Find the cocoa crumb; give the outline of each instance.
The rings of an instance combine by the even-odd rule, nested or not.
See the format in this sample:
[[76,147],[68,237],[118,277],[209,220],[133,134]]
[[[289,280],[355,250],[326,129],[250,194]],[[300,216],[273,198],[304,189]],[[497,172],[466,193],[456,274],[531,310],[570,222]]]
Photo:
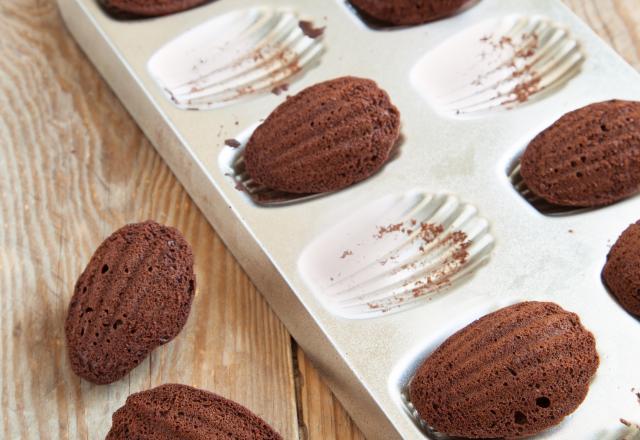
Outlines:
[[280,84],[273,87],[271,91],[274,95],[279,95],[284,92],[288,91],[289,87],[289,84],[285,83],[281,84]]
[[235,90],[236,93],[236,97],[240,97],[246,95],[251,94],[255,92],[255,88],[253,86],[249,85],[248,86],[244,86],[240,87]]
[[512,46],[513,44],[512,38],[507,36],[502,36],[498,43],[500,48],[502,48],[506,45]]
[[299,26],[302,31],[306,36],[310,38],[315,39],[323,35],[324,31],[325,31],[325,27],[314,27],[314,24],[310,21],[304,20],[299,21]]
[[345,250],[342,254],[340,258],[343,259],[344,259],[348,256],[354,255],[352,254],[354,253],[350,250]]
[[225,145],[230,147],[233,148],[237,148],[241,146],[241,143],[235,139],[231,138],[230,139],[226,139],[224,142]]
[[423,240],[424,244],[429,244],[439,235],[444,231],[444,227],[441,225],[436,225],[428,223],[420,223],[420,230],[418,236]]
[[374,235],[374,238],[378,238],[379,239],[386,235],[390,233],[401,231],[403,228],[403,223],[398,223],[396,224],[392,224],[388,226],[384,227],[385,226],[379,226],[377,229],[377,234]]
[[517,84],[512,91],[511,94],[514,94],[516,96],[511,100],[506,102],[506,105],[517,101],[521,103],[527,101],[532,94],[536,93],[539,89],[540,77],[535,77],[531,79],[522,83]]

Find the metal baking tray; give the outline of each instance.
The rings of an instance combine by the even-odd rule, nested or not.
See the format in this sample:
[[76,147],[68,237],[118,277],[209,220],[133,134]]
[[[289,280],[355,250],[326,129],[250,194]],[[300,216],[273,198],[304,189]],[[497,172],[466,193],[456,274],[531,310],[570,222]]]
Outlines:
[[[517,160],[530,139],[564,113],[589,103],[613,98],[640,99],[640,79],[637,73],[557,0],[482,0],[461,14],[421,26],[390,28],[366,21],[343,0],[219,0],[179,14],[146,20],[116,20],[105,14],[95,0],[57,0],[67,26],[290,331],[323,374],[330,387],[369,439],[422,439],[434,435],[416,419],[405,397],[406,386],[418,365],[448,335],[486,313],[520,300],[549,300],[577,313],[596,337],[601,364],[584,403],[559,426],[537,438],[578,439],[614,439],[623,435],[620,419],[639,420],[640,408],[631,387],[640,387],[640,324],[618,305],[602,285],[600,273],[610,246],[627,225],[639,218],[640,198],[635,197],[602,209],[557,212],[532,199],[518,179]],[[402,140],[392,160],[373,177],[341,191],[312,198],[276,197],[252,186],[242,171],[242,147],[254,128],[287,96],[315,83],[344,75],[370,77],[386,90],[402,113]],[[307,31],[325,27],[323,34],[312,39],[302,32],[298,20],[307,20]],[[227,139],[237,140],[238,149],[224,144]]]

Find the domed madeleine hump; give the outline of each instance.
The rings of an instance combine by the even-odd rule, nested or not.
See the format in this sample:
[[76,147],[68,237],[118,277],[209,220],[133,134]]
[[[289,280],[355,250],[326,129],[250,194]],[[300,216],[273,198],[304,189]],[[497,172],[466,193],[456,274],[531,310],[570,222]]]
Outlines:
[[573,412],[584,399],[599,363],[593,335],[583,327],[577,315],[566,311],[554,303],[540,302],[523,302],[499,310],[481,318],[451,336],[427,358],[419,368],[410,384],[410,400],[423,420],[435,430],[448,435],[469,438],[520,438],[536,434],[560,423],[564,417]]
[[207,391],[183,385],[173,384],[166,384],[149,390],[133,394],[128,397],[124,406],[117,410],[112,417],[112,426],[105,440],[128,440],[132,439],[165,440],[183,439],[198,440],[230,439],[241,440],[282,440],[282,437],[265,422],[246,408],[237,403]]
[[640,102],[612,100],[589,105],[566,114],[534,138],[527,147],[521,159],[521,174],[528,188],[536,195],[555,205],[577,207],[593,207],[611,204],[640,191]]
[[71,367],[76,374],[94,383],[105,384],[120,379],[141,362],[152,350],[174,338],[180,331],[188,318],[195,289],[195,276],[193,270],[193,256],[191,248],[178,230],[150,221],[142,223],[129,224],[116,231],[100,245],[77,281],[67,314],[65,329]]
[[342,77],[312,86],[289,98],[274,110],[255,131],[249,140],[244,153],[246,171],[255,182],[274,190],[300,194],[329,192],[344,188],[370,176],[380,169],[387,160],[399,137],[400,121],[399,111],[390,101],[388,95],[371,80],[352,77]]

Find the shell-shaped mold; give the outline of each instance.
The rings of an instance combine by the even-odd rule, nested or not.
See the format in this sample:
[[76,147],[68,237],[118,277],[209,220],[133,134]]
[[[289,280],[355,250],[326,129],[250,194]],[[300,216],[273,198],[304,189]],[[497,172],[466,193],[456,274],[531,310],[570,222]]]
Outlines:
[[407,309],[433,297],[437,292],[457,284],[488,258],[494,242],[487,220],[478,216],[475,207],[460,202],[456,197],[442,194],[436,195],[416,190],[402,194],[387,196],[364,207],[320,236],[304,250],[299,260],[299,272],[328,309],[338,315],[349,318],[367,318]]
[[287,9],[258,8],[231,12],[211,19],[179,36],[162,47],[152,56],[148,64],[148,70],[169,99],[177,106],[183,109],[202,110],[221,107],[250,96],[279,90],[315,64],[323,50],[322,37],[307,30],[309,22],[300,20],[296,13]]
[[582,208],[562,206],[553,204],[536,195],[529,189],[520,172],[520,156],[518,156],[506,170],[507,177],[514,189],[524,200],[541,213],[545,215],[556,216],[570,215],[586,211],[593,208]]
[[544,97],[566,83],[578,73],[585,58],[578,41],[574,39],[567,29],[542,16],[507,16],[502,18],[485,21],[451,38],[427,54],[416,64],[411,73],[411,80],[415,88],[440,112],[454,116],[469,116],[515,108],[527,102]]

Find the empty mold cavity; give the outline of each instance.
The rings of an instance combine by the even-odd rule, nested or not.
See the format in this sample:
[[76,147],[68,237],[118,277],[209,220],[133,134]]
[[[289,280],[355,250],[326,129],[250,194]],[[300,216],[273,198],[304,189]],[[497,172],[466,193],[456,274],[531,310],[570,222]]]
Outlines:
[[513,15],[485,21],[452,37],[428,53],[415,65],[410,74],[412,84],[429,103],[442,113],[453,116],[475,116],[515,108],[531,101],[545,97],[565,84],[579,72],[585,58],[580,45],[565,28],[544,17]]
[[462,203],[454,196],[442,194],[430,194],[417,189],[402,194],[386,196],[359,209],[355,213],[321,235],[304,249],[299,259],[299,272],[315,294],[332,313],[348,318],[369,318],[407,309],[430,299],[438,292],[455,286],[489,257],[494,242],[487,220],[479,216],[474,206]]
[[323,51],[322,36],[313,38],[303,33],[304,22],[291,10],[256,7],[232,12],[211,19],[179,36],[162,47],[152,56],[148,64],[148,70],[168,98],[177,106],[183,109],[202,110],[220,107],[242,99],[282,88],[316,63]]
[[520,172],[520,163],[521,153],[509,164],[506,170],[506,175],[515,191],[528,203],[542,214],[552,216],[560,216],[571,215],[587,211],[594,208],[587,208],[560,206],[551,203],[533,193],[526,184]]

